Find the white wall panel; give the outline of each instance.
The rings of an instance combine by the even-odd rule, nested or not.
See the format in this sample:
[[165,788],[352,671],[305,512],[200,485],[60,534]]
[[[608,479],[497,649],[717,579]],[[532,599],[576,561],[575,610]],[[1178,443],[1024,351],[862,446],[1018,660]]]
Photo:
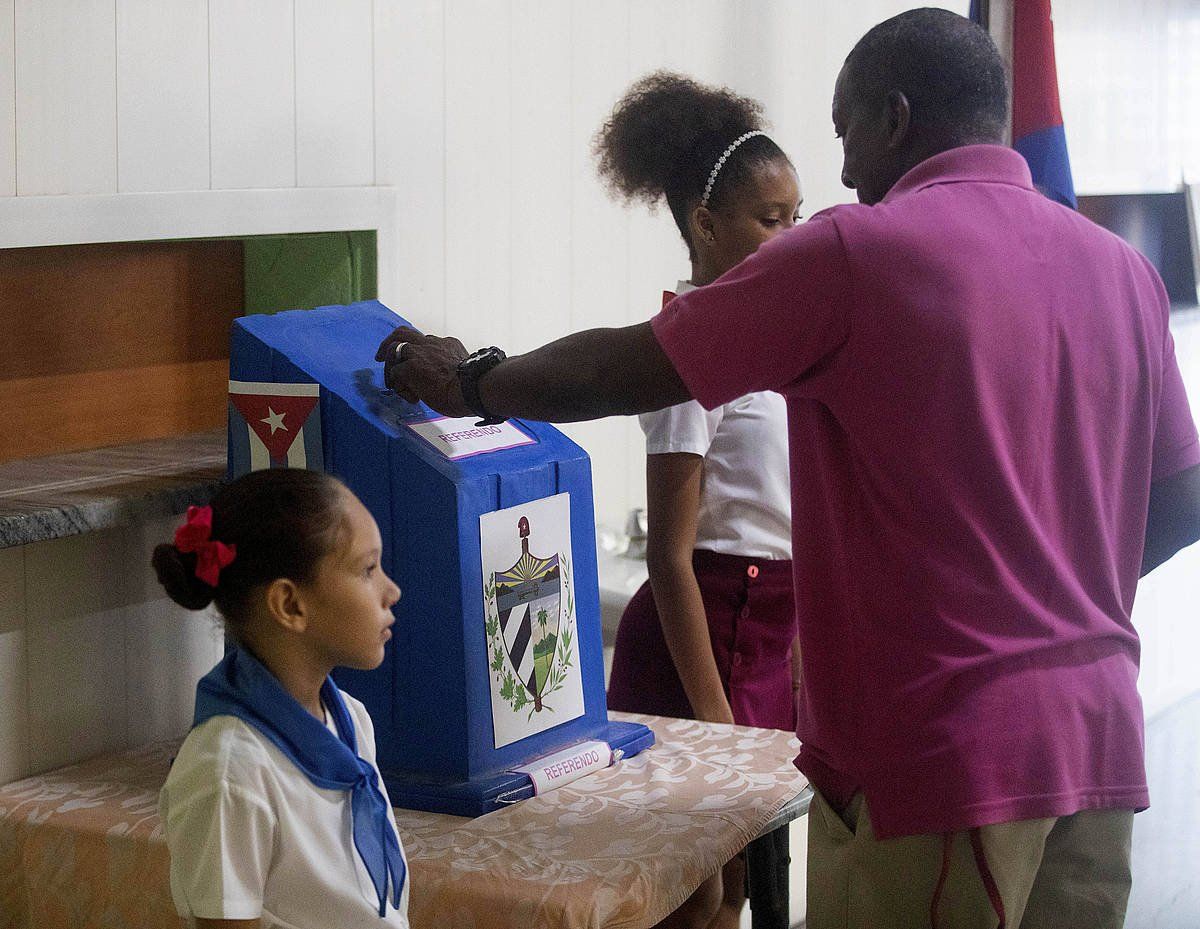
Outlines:
[[[1200,594],[1200,543],[1181,552],[1140,581],[1132,619],[1142,641],[1142,655],[1139,685],[1147,717],[1168,708],[1181,699],[1200,690],[1200,677],[1195,670],[1200,663],[1200,625],[1195,621]],[[1171,321],[1177,360],[1191,404],[1193,416],[1200,421],[1200,310],[1173,313]]]
[[540,0],[514,0],[512,11],[511,56],[511,131],[510,142],[512,181],[507,211],[511,237],[511,332],[508,341],[514,351],[524,351],[566,334],[570,329],[572,246],[571,53],[571,12],[569,4],[546,4]]
[[[853,198],[853,194],[840,186],[841,147],[834,137],[830,115],[831,98],[825,100],[826,91],[831,94],[833,77],[849,48],[827,49],[820,47],[811,6],[773,2],[756,24],[757,30],[737,29],[732,39],[738,57],[755,62],[746,72],[745,91],[763,104],[771,135],[794,163],[799,177],[802,197],[801,215],[807,217],[819,209],[815,201],[822,196],[825,205]],[[821,59],[820,67],[834,72],[818,81],[814,72],[819,68],[814,59]]]
[[0,633],[0,784],[5,784],[27,776],[29,764],[29,726],[28,709],[27,652],[24,629]]
[[482,0],[478,2],[454,2],[447,4],[446,31],[446,119],[445,134],[446,184],[446,327],[469,345],[509,344],[510,334],[512,236],[509,217],[512,176],[511,14],[508,0]]
[[15,0],[0,0],[0,196],[13,196],[16,191],[15,113]]
[[631,81],[630,56],[630,18],[628,5],[577,5],[572,12],[572,68],[569,78],[572,88],[573,105],[571,119],[573,282],[572,329],[606,325],[622,325],[627,317],[624,298],[628,264],[627,241],[628,214],[623,206],[611,199],[598,177],[593,152],[594,137]]
[[374,119],[372,0],[341,0],[337,4],[322,0],[296,0],[296,150],[298,186],[311,187],[369,185],[375,183],[373,124]]
[[133,585],[133,572],[112,571],[112,566],[127,564],[124,529],[112,529],[24,545],[29,742],[28,773],[36,773],[125,747],[125,626]]
[[1195,52],[1200,45],[1200,5],[1193,0],[1156,0],[1147,4],[1124,0],[1095,0],[1089,3],[1056,3],[1054,9],[1056,64],[1068,149],[1077,193],[1106,194],[1177,190],[1182,179],[1200,177],[1200,122],[1195,104],[1200,93],[1200,63]]
[[[838,8],[809,4],[796,11],[775,10],[777,28],[768,54],[775,56],[786,54],[791,45],[790,67],[783,68],[773,88],[765,94],[764,102],[780,142],[796,165],[804,198],[801,213],[806,216],[837,203],[854,202],[854,193],[840,185],[841,148],[834,136],[831,118],[832,92],[837,75],[847,54],[866,30],[893,12],[879,10],[880,3],[874,1],[851,18]],[[778,42],[780,34],[791,37],[791,42]]]
[[436,332],[445,332],[445,116],[444,71],[445,59],[444,4],[439,0],[376,0],[374,14],[376,184],[395,186],[397,194],[396,241],[393,263],[397,270],[394,307],[420,327]]
[[209,185],[209,91],[208,0],[177,0],[168,4],[158,0],[118,0],[116,24],[117,60],[117,133],[118,181],[120,192],[207,189]]
[[[572,10],[572,66],[570,76],[573,101],[571,118],[572,210],[571,330],[624,325],[628,318],[628,213],[608,196],[596,174],[592,148],[593,137],[630,81],[630,17],[628,4],[574,4]],[[594,494],[598,521],[621,525],[629,503],[629,424],[619,417],[568,426],[564,430],[587,449],[592,458]]]
[[274,188],[296,186],[295,80],[295,32],[292,0],[210,0],[211,171],[213,188]]
[[741,92],[762,100],[773,86],[786,79],[796,57],[803,53],[792,36],[782,31],[787,13],[804,5],[775,1],[745,5],[727,3],[722,0],[712,0],[711,14],[716,31],[714,37],[718,43],[711,52],[714,62],[713,77],[717,82],[734,84]]
[[725,32],[727,15],[734,17],[754,16],[759,4],[739,4],[732,11],[726,0],[661,0],[655,4],[631,4],[631,45],[650,40],[652,36],[664,45],[657,66],[686,72],[704,82],[718,82],[721,78],[721,64],[727,52]]
[[221,623],[213,611],[197,612],[185,610],[164,597],[132,607],[127,613],[125,631],[125,739],[131,747],[162,739],[179,738],[188,732],[193,716],[196,683],[223,657],[223,635]]
[[17,0],[15,10],[16,137],[17,191],[18,195],[110,193],[116,190],[115,17],[114,0]]
[[25,624],[26,614],[24,551],[22,547],[0,548],[0,634],[23,628]]
[[780,65],[772,88],[764,92],[764,103],[781,139],[798,168],[805,197],[802,212],[805,216],[838,203],[854,202],[855,194],[840,184],[841,148],[834,138],[831,119],[832,88],[846,56],[861,37],[874,25],[903,11],[924,5],[946,8],[965,15],[970,4],[965,0],[943,3],[918,4],[899,0],[867,0],[851,5],[777,3],[771,9],[773,24],[766,33],[769,42],[767,54]]
[[[639,201],[624,207],[626,246],[625,324],[644,322],[660,309],[662,291],[674,289],[677,280],[689,278],[690,268],[687,251],[664,201],[653,210]],[[665,3],[633,4],[629,8],[628,79],[612,98],[610,108],[633,81],[660,69],[674,70],[704,81],[710,79],[704,71],[703,57],[692,48],[696,33],[710,28],[703,15],[690,15],[680,0]],[[636,418],[630,417],[623,422],[625,457],[625,500],[617,506],[598,499],[596,508],[605,514],[604,521],[614,528],[624,530],[629,509],[645,506],[645,440]]]
[[[628,263],[625,323],[643,322],[660,309],[662,291],[674,289],[676,281],[690,277],[690,265],[686,249],[663,200],[654,210],[638,201],[625,207]],[[702,55],[691,60],[693,38],[683,33],[698,31],[694,23],[688,30],[691,18],[683,14],[679,0],[668,3],[633,5],[630,9],[628,80],[617,90],[609,104],[610,109],[632,82],[658,70],[673,70],[701,80],[710,79],[698,69]],[[642,462],[635,462],[636,479],[632,485],[635,489],[645,481]]]
[[125,641],[126,610],[119,609],[75,615],[59,621],[31,625],[26,629],[30,773],[39,773],[95,755],[126,748]]

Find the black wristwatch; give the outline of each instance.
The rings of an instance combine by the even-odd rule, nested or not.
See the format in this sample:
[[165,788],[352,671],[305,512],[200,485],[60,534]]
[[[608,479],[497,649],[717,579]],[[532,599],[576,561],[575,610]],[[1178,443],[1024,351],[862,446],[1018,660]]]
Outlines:
[[480,398],[478,383],[480,378],[506,358],[506,354],[499,348],[492,346],[474,352],[457,364],[457,375],[464,403],[473,413],[482,419],[476,426],[494,425],[504,422],[506,417],[495,416],[486,410]]

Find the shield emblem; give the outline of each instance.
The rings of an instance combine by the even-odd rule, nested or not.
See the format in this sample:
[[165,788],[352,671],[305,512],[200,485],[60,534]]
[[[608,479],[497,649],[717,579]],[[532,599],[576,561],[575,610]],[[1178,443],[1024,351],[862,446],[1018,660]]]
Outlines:
[[520,557],[511,568],[495,573],[495,594],[501,634],[508,659],[518,679],[528,692],[536,712],[542,711],[542,695],[554,664],[560,631],[562,581],[558,553],[544,558],[529,553],[529,520],[522,515],[518,523],[522,552]]

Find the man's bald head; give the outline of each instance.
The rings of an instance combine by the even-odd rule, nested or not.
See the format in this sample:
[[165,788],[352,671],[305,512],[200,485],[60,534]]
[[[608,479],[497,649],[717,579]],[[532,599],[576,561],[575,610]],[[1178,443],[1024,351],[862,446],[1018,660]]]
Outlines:
[[883,106],[890,91],[898,90],[907,97],[912,113],[912,129],[917,132],[938,134],[961,144],[1002,141],[1008,118],[1008,90],[1003,60],[987,32],[977,24],[945,9],[927,8],[905,12],[883,22],[868,31],[848,55],[844,66],[848,91],[853,99],[869,106]]
[[845,127],[858,130],[857,151],[848,153],[843,182],[859,190],[863,202],[876,202],[907,169],[940,151],[966,144],[1002,142],[1008,121],[1009,95],[1004,64],[987,31],[970,20],[943,9],[927,8],[904,12],[868,30],[847,57],[835,89],[834,122],[840,136],[846,137]]

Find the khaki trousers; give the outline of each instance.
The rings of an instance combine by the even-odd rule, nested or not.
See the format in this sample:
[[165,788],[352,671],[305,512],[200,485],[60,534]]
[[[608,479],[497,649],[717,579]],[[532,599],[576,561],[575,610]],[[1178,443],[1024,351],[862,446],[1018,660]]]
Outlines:
[[[806,929],[992,929],[1001,925],[1000,909],[1007,929],[1118,929],[1123,925],[1130,884],[1130,851],[1133,811],[1084,811],[1065,817],[1009,822],[948,835],[923,835],[882,840],[875,839],[865,800],[860,792],[839,816],[817,792],[809,813]],[[977,844],[986,863],[982,869],[975,853]],[[930,914],[936,892],[936,914]]]

